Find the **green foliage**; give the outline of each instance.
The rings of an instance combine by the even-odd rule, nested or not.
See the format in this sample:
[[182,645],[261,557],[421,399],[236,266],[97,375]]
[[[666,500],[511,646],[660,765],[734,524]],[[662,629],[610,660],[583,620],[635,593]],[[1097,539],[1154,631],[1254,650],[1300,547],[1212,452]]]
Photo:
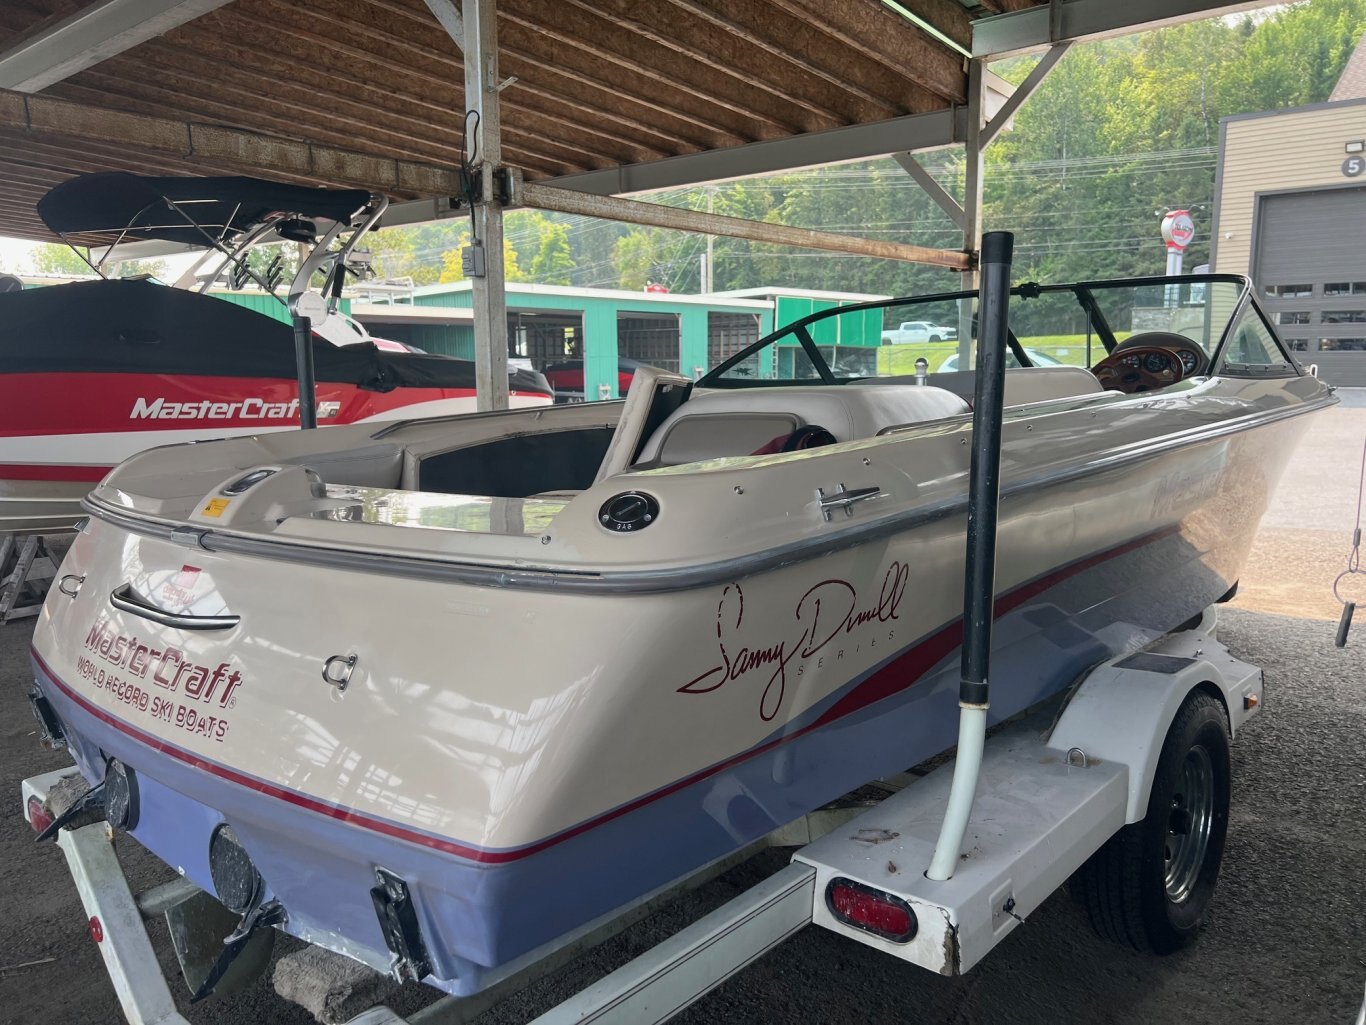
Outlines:
[[[471,238],[467,226],[457,233],[452,246],[441,255],[441,270],[437,280],[442,283],[464,280],[466,276],[463,270],[463,250],[470,245]],[[519,264],[518,255],[510,239],[504,236],[504,280],[509,283],[526,280],[526,276]]]
[[[1208,261],[1219,119],[1232,115],[1325,101],[1366,25],[1366,0],[1314,0],[1282,6],[1265,15],[1208,19],[1146,34],[1075,46],[986,154],[984,226],[1016,232],[1016,278],[1054,281],[1161,273],[1166,263],[1158,229],[1162,211],[1192,208],[1198,235],[1185,260],[1190,269]],[[962,246],[961,231],[894,162],[877,161],[666,192],[650,197],[652,201],[739,217],[948,249]],[[514,211],[505,218],[505,233],[516,253],[532,254],[524,276],[531,281],[636,290],[655,280],[676,292],[700,292],[706,239],[697,235],[532,211]],[[900,295],[955,290],[959,276],[944,269],[716,237],[711,243],[714,288],[719,291],[769,286]],[[382,275],[412,276],[418,285],[459,275],[458,249],[468,237],[468,221],[456,220],[377,233],[372,244]],[[946,190],[962,197],[962,155],[947,149],[923,158]],[[1037,58],[1003,61],[992,69],[1011,81],[1021,82]]]
[[527,279],[542,284],[569,285],[574,264],[571,252],[567,225],[561,223],[551,222],[546,224],[540,234],[539,246],[528,268]]
[[74,276],[93,276],[94,272],[90,265],[72,249],[64,245],[43,243],[38,245],[31,251],[28,261],[34,272],[38,274],[57,276],[69,275]]

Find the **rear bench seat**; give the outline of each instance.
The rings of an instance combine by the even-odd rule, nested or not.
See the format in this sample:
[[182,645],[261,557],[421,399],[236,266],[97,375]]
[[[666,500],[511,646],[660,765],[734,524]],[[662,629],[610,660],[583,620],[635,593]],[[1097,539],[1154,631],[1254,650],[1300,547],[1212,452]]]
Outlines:
[[635,467],[677,465],[711,458],[750,455],[775,438],[805,426],[820,426],[831,432],[838,443],[873,437],[887,428],[959,415],[970,411],[965,400],[942,388],[872,383],[858,387],[836,386],[697,391],[663,422],[644,444]]

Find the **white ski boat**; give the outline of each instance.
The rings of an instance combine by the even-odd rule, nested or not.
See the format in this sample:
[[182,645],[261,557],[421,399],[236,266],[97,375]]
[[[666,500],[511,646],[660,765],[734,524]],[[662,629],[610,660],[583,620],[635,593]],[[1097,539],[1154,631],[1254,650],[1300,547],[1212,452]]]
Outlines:
[[[660,372],[638,372],[628,400],[269,435],[155,449],[128,460],[98,485],[34,639],[35,703],[93,783],[107,779],[112,820],[235,911],[383,969],[397,968],[452,993],[472,993],[541,947],[870,780],[897,772],[954,745],[958,710],[972,373],[847,380],[817,346],[855,344],[903,321],[953,322],[970,294],[849,306],[799,321],[724,363],[697,384]],[[1016,288],[1009,313],[1017,334],[1055,308],[1107,350],[1094,369],[1031,366],[1018,338],[1005,385],[990,717],[995,723],[1058,693],[1094,664],[1149,644],[1232,591],[1273,488],[1312,414],[1334,400],[1284,352],[1241,277],[1209,277]],[[1190,334],[1130,329],[1145,294],[1179,305]]]

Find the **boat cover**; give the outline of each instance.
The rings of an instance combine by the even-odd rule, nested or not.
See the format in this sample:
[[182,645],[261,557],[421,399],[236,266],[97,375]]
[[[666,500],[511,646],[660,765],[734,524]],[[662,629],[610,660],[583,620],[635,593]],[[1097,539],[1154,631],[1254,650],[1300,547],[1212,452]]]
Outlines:
[[[43,223],[58,234],[113,233],[125,241],[154,239],[204,247],[206,232],[215,238],[234,235],[278,212],[347,223],[371,201],[371,194],[363,190],[338,190],[284,184],[247,177],[145,177],[123,172],[100,172],[75,177],[51,189],[36,205]],[[169,206],[167,200],[177,203],[204,231],[186,222],[185,217]]]
[[[292,326],[228,301],[144,280],[99,280],[0,294],[0,374],[59,372],[139,373],[294,379],[296,375]],[[397,387],[475,388],[474,362],[445,356],[381,351],[369,342],[338,347],[315,336],[313,344],[316,378],[321,381],[350,383],[370,390],[387,391]],[[538,375],[516,370],[508,380],[512,390],[545,391]]]

